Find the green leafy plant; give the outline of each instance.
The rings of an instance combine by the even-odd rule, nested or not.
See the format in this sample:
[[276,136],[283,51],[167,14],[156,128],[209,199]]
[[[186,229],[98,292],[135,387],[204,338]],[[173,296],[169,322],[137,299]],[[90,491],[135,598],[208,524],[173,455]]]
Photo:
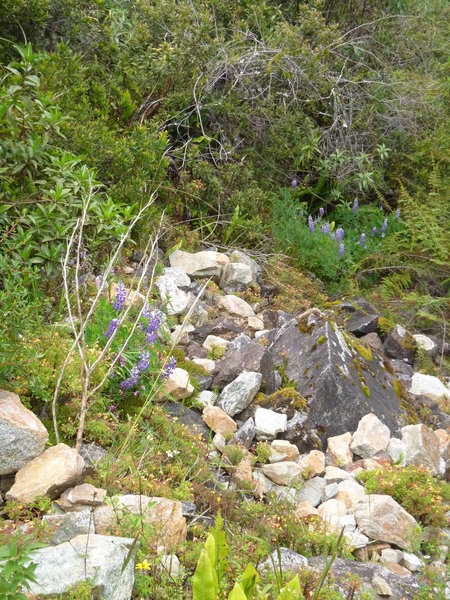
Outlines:
[[12,541],[7,545],[0,546],[0,594],[2,598],[13,600],[26,600],[27,596],[22,591],[30,588],[30,583],[36,583],[35,572],[38,564],[31,562],[31,552],[43,546],[38,543],[31,543],[21,548],[19,548],[16,542]]

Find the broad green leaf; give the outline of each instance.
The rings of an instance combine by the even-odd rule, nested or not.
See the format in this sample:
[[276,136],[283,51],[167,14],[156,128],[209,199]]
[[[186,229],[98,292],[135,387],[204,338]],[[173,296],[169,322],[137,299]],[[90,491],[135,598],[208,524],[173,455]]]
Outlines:
[[304,598],[299,581],[298,574],[281,590],[280,594],[276,600],[303,600]]
[[228,600],[247,600],[247,597],[240,583],[237,582],[228,597]]
[[201,552],[193,579],[193,600],[217,600],[218,586],[216,573],[205,548],[203,548]]
[[251,600],[256,586],[260,578],[258,573],[253,565],[250,562],[246,567],[244,573],[240,576],[239,581],[246,596],[248,600]]

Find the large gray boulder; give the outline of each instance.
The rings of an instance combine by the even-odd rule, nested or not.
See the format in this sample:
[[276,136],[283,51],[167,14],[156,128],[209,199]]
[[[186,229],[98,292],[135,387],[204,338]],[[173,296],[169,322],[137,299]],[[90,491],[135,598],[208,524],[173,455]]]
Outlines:
[[374,413],[392,432],[398,428],[401,409],[398,398],[394,390],[391,377],[379,363],[349,335],[345,337],[337,325],[321,318],[316,325],[309,326],[302,321],[299,325],[288,321],[279,331],[269,349],[273,356],[274,363],[283,367],[285,376],[296,384],[296,388],[301,395],[307,399],[310,411],[309,416],[312,426],[322,431],[322,442],[331,436],[339,435],[349,431],[355,431],[361,418],[368,413]]
[[179,250],[175,250],[169,257],[170,266],[184,271],[186,274],[195,278],[212,277],[219,279],[221,275],[223,267],[230,262],[229,258],[224,254],[218,252],[208,251],[203,251],[195,253],[190,253]]
[[44,451],[45,445],[48,440],[48,432],[39,419],[21,403],[19,396],[11,392],[0,390],[0,475],[15,473],[31,460]]
[[213,386],[218,387],[220,391],[229,383],[238,377],[243,370],[255,372],[259,372],[262,376],[261,389],[267,391],[272,391],[274,384],[274,377],[272,356],[263,346],[253,341],[236,350],[229,349],[224,357],[216,362],[215,369],[213,373]]
[[58,596],[73,587],[84,582],[88,579],[92,581],[95,592],[104,600],[130,600],[134,582],[134,553],[124,570],[124,563],[134,542],[133,538],[112,537],[92,534],[88,535],[83,534],[57,546],[51,546],[34,551],[31,557],[32,561],[37,564],[35,572],[36,583],[30,583],[30,592],[35,595],[44,596]]
[[224,410],[228,415],[232,417],[241,412],[248,407],[254,398],[260,387],[262,378],[262,374],[255,372],[243,372],[233,381],[225,387],[219,397],[218,406]]
[[228,263],[223,269],[221,278],[219,284],[220,288],[228,292],[235,291],[243,291],[252,283],[253,277],[251,267],[245,264],[237,263]]

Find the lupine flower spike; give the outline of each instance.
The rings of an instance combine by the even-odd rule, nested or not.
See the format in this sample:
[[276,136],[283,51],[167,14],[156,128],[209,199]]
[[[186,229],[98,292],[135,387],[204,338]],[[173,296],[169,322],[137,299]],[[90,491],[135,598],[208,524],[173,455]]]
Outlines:
[[353,215],[356,215],[357,209],[358,211],[359,203],[358,198],[356,198],[354,199],[353,208]]
[[340,259],[343,256],[345,248],[343,243],[340,243],[339,249],[339,253],[338,254]]
[[163,378],[168,378],[174,371],[176,367],[176,360],[172,355],[169,360],[164,367],[164,368],[163,372],[161,376]]
[[293,189],[297,188],[298,184],[298,181],[295,179],[293,179],[291,183],[291,185]]
[[330,234],[330,224],[328,221],[326,224],[322,226],[322,233],[328,235]]
[[400,208],[399,208],[396,210],[395,217],[397,220],[400,219]]
[[335,237],[337,242],[342,242],[342,241],[344,237],[344,229],[340,227],[336,230],[336,234]]
[[311,215],[309,215],[308,220],[308,227],[311,233],[314,233],[315,229],[315,227],[313,219]]
[[359,243],[360,245],[360,246],[364,247],[366,243],[366,234],[362,232]]
[[386,217],[385,219],[382,226],[381,231],[381,235],[383,239],[387,230],[388,223],[388,219]]
[[115,301],[113,304],[113,308],[118,311],[122,311],[127,295],[126,289],[122,281],[121,281],[117,284]]
[[375,236],[377,232],[377,227],[373,227],[371,233],[372,236]]
[[104,335],[105,335],[105,337],[109,339],[114,333],[117,328],[119,324],[119,320],[117,319],[111,319],[110,323],[109,324],[108,329]]
[[321,219],[324,215],[324,211],[325,212],[323,207],[320,207],[319,210],[319,216]]

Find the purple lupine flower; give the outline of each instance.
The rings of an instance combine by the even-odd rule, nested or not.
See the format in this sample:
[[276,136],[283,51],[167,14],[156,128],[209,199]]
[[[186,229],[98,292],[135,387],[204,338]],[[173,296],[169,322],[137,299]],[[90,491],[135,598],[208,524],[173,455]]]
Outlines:
[[116,330],[119,324],[119,320],[114,318],[115,319],[111,319],[107,330],[105,334],[104,333],[105,337],[109,339],[112,336]]
[[360,245],[360,246],[364,247],[366,243],[366,234],[362,232],[359,243]]
[[353,207],[353,211],[352,209],[353,215],[356,215],[357,209],[358,211],[359,203],[358,198],[355,198],[354,200]]
[[373,227],[371,233],[372,237],[376,235],[377,231],[377,227],[375,227],[377,226]]
[[120,388],[122,390],[130,389],[133,387],[138,384],[140,374],[140,370],[137,366],[133,366],[130,371],[130,374],[128,378],[122,382],[121,381]]
[[108,410],[112,413],[115,413],[117,409],[115,405],[110,405]]
[[324,215],[325,211],[323,207],[320,207],[319,210],[319,216],[321,219]]
[[339,247],[339,251],[338,255],[340,259],[343,256],[345,248],[344,245],[344,243],[340,243]]
[[166,378],[167,378],[172,374],[176,367],[176,360],[172,355],[169,360],[164,367],[161,377]]
[[97,275],[94,279],[94,282],[97,288],[100,288],[103,282],[103,277],[101,275]]
[[381,235],[383,239],[387,230],[388,224],[388,220],[389,219],[385,218],[381,229]]
[[328,222],[324,225],[323,225],[321,229],[323,234],[329,235],[330,233],[330,223]]
[[140,356],[140,360],[137,366],[139,370],[139,371],[143,372],[147,371],[150,365],[150,355],[148,351],[144,350],[141,354]]
[[398,221],[400,218],[400,209],[399,207],[396,211],[395,216],[395,217]]
[[142,317],[147,318],[147,319],[151,317],[153,310],[152,306],[148,303],[146,303],[141,313]]
[[314,233],[315,229],[315,227],[313,219],[311,215],[309,215],[308,220],[308,227],[311,233]]
[[124,367],[126,364],[126,360],[124,356],[120,355],[119,358],[119,363],[121,367]]
[[126,289],[122,281],[119,281],[116,288],[116,296],[115,301],[113,304],[113,308],[118,311],[122,311],[127,295]]
[[294,178],[291,183],[292,188],[295,189],[296,189],[298,185],[298,181]]
[[151,331],[146,333],[146,343],[149,345],[155,344],[157,339],[157,332],[155,331]]
[[342,241],[344,237],[344,229],[340,227],[336,231],[336,241],[341,242],[343,242]]

